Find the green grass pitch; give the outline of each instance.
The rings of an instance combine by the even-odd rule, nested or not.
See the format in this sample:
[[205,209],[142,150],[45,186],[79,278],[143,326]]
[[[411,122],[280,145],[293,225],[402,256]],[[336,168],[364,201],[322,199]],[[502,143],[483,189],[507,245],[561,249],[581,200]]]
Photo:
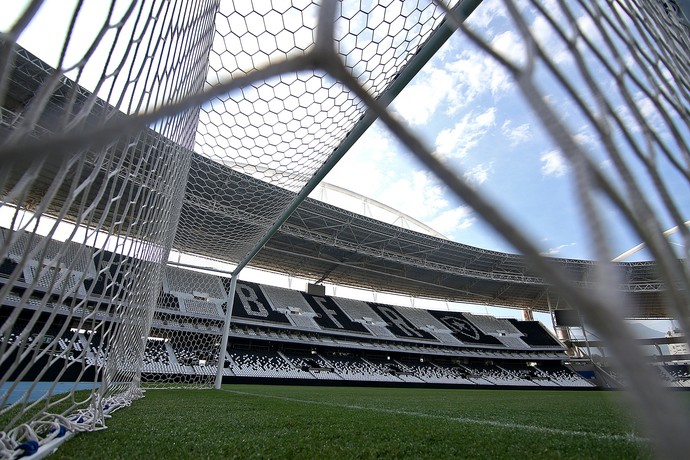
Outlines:
[[650,447],[624,409],[625,397],[620,393],[584,391],[537,391],[274,386],[254,385],[225,385],[222,390],[149,390],[144,398],[117,412],[107,422],[108,430],[80,434],[61,446],[53,458],[166,458],[294,458],[298,459],[381,458],[510,458],[651,458]]

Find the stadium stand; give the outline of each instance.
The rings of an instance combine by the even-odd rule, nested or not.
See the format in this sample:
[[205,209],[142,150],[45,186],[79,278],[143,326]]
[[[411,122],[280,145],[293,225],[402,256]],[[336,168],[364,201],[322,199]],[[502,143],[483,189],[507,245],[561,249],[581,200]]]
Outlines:
[[466,312],[465,317],[481,331],[485,334],[496,338],[507,347],[512,348],[530,348],[525,342],[521,340],[522,333],[507,319],[500,319],[489,316],[479,315],[473,315]]
[[188,276],[189,270],[183,270],[173,267],[166,267],[163,283],[163,293],[171,295],[177,299],[184,312],[195,315],[224,317],[222,307],[227,301],[227,296],[220,278],[214,275],[195,272]]
[[535,321],[520,321],[513,319],[507,320],[522,334],[520,338],[522,341],[530,346],[558,346],[557,340],[543,328],[539,322]]
[[352,321],[352,319],[342,311],[331,297],[315,296],[304,294],[303,295],[316,314],[314,321],[323,329],[330,329],[338,331],[347,331],[353,333],[358,333],[371,335],[370,331],[360,323]]
[[280,309],[294,326],[300,329],[319,329],[318,325],[313,321],[316,314],[302,295],[297,291],[270,286],[260,286],[269,302],[275,309]]
[[456,345],[460,343],[453,335],[453,331],[431,315],[428,311],[421,309],[406,307],[396,307],[397,310],[406,318],[418,326],[418,330],[426,331],[442,343]]
[[[561,364],[567,357],[561,344],[538,322],[510,320],[456,312],[425,310],[315,295],[240,280],[235,296],[227,364],[223,373],[229,379],[285,379],[315,382],[339,381],[353,384],[438,385],[535,387],[540,386],[579,388],[592,385]],[[163,381],[181,376],[213,375],[218,359],[218,347],[229,283],[225,277],[169,266],[165,271],[143,358],[144,381]],[[58,318],[72,309],[77,313],[70,320],[44,334],[46,350],[52,355],[93,368],[104,361],[108,343],[98,330],[91,331],[86,325],[91,314],[117,322],[116,312],[100,308],[100,301],[93,300],[96,294],[117,298],[124,284],[129,282],[121,267],[131,261],[119,254],[98,250],[91,261],[74,252],[67,276],[61,273],[66,267],[52,267],[38,276],[50,275],[51,280],[43,284],[45,292],[34,292],[31,301],[38,305],[51,305]],[[20,238],[9,256],[0,265],[0,283],[4,284],[13,271],[15,257],[22,257],[21,250],[30,250],[30,243]],[[33,339],[27,326],[31,313],[27,310],[10,334],[1,338],[6,344]],[[686,384],[687,371],[676,365],[663,371],[674,385]],[[12,293],[18,298],[23,295],[22,284],[37,279],[34,273],[23,273],[24,281],[15,282]],[[56,292],[72,288],[67,304],[58,304]],[[12,310],[2,308],[3,321]],[[26,372],[41,372],[38,365]],[[50,248],[61,243],[51,241]],[[38,332],[41,324],[32,326]],[[69,279],[69,283],[54,281]]]
[[420,380],[427,383],[438,384],[449,384],[472,385],[478,385],[476,382],[465,377],[464,374],[454,372],[452,368],[443,366],[429,362],[422,361],[414,362],[407,361],[400,359],[398,361],[403,368],[411,372]]
[[378,337],[392,337],[396,336],[388,329],[389,324],[385,321],[365,302],[357,300],[341,298],[332,298],[335,302],[347,315],[353,321],[361,324],[373,334]]
[[561,366],[553,368],[539,368],[535,366],[534,369],[534,377],[539,385],[546,386],[571,387],[581,387],[583,388],[590,387],[589,383],[578,375]]
[[328,361],[333,365],[335,372],[342,376],[344,380],[383,382],[401,382],[401,380],[391,373],[385,365],[365,360],[357,356],[344,353],[339,354],[332,354],[327,357]]
[[672,386],[683,387],[690,387],[690,370],[687,364],[671,364],[669,365],[665,365],[660,368],[669,378],[667,380]]
[[278,378],[298,378],[303,379],[310,378],[314,378],[310,373],[295,366],[290,362],[275,352],[259,351],[253,351],[249,353],[242,353],[234,352],[230,354],[231,368],[234,374],[240,376]]
[[[268,300],[264,295],[258,284],[242,281],[244,282],[238,282],[232,314],[236,317],[240,317],[244,318],[283,324],[290,324],[290,322],[284,314],[272,307]],[[224,280],[225,286],[229,286],[229,280]]]
[[418,327],[412,322],[405,318],[398,309],[391,306],[371,303],[368,305],[382,318],[384,318],[387,323],[386,328],[397,337],[413,339],[418,339],[435,340],[434,336],[430,335],[429,333]]
[[[499,319],[445,314],[438,318],[460,343],[455,345],[447,336],[445,342],[429,328],[407,318],[394,306],[368,305],[373,314],[351,316],[351,321],[364,327],[374,338],[347,332],[327,314],[328,319],[339,331],[314,328],[315,335],[305,340],[304,330],[307,326],[301,311],[275,304],[262,294],[260,286],[242,283],[235,289],[238,274],[252,258],[258,267],[279,269],[273,257],[276,251],[286,252],[283,264],[293,275],[308,276],[318,272],[310,267],[319,266],[323,248],[332,249],[327,240],[340,241],[337,253],[329,254],[328,263],[349,261],[341,279],[348,284],[377,290],[377,283],[391,292],[447,299],[447,291],[463,292],[467,297],[454,300],[478,300],[513,307],[551,306],[549,293],[552,289],[587,315],[595,318],[605,333],[617,318],[606,314],[609,310],[619,312],[629,304],[639,306],[630,299],[643,299],[641,311],[674,311],[682,321],[687,315],[688,297],[688,280],[673,248],[656,244],[667,216],[684,229],[682,214],[666,190],[675,189],[672,179],[660,179],[667,165],[676,166],[675,148],[668,149],[664,141],[669,136],[684,148],[683,133],[678,133],[687,112],[677,81],[683,80],[687,64],[680,39],[687,36],[687,19],[674,13],[675,1],[647,2],[628,11],[616,2],[598,2],[609,8],[599,8],[595,13],[583,8],[599,25],[594,29],[614,33],[595,43],[579,28],[559,34],[586,74],[584,79],[580,72],[559,72],[559,66],[551,67],[553,47],[534,46],[543,28],[527,23],[544,24],[533,19],[544,19],[560,33],[560,16],[551,16],[536,1],[537,11],[507,5],[529,51],[527,61],[516,63],[482,33],[464,33],[469,39],[511,74],[522,94],[571,163],[579,178],[599,185],[599,189],[611,200],[600,200],[622,211],[625,221],[650,247],[656,261],[626,275],[625,287],[612,283],[599,283],[626,292],[589,296],[590,286],[597,271],[589,268],[608,265],[581,261],[548,262],[540,252],[541,245],[523,235],[524,226],[498,208],[485,204],[484,195],[471,187],[453,187],[453,177],[463,184],[462,177],[449,170],[402,125],[397,122],[386,107],[451,34],[480,2],[454,2],[453,12],[442,11],[452,6],[435,2],[411,7],[416,14],[391,10],[382,2],[386,14],[374,13],[360,4],[357,16],[343,10],[337,14],[336,25],[344,18],[348,23],[345,41],[341,30],[331,27],[331,6],[341,6],[336,2],[313,6],[322,12],[314,25],[305,7],[300,8],[300,28],[308,30],[293,37],[306,35],[308,44],[293,43],[296,53],[276,49],[278,54],[287,56],[287,60],[279,59],[276,64],[270,55],[266,68],[253,60],[267,54],[255,46],[237,46],[233,40],[216,40],[213,17],[219,2],[210,2],[208,8],[188,8],[177,2],[169,22],[159,15],[133,8],[120,20],[112,21],[113,8],[109,13],[103,29],[114,32],[118,46],[111,47],[106,65],[123,72],[104,71],[92,81],[98,91],[91,93],[80,85],[90,80],[92,65],[98,65],[100,44],[108,45],[109,33],[96,34],[96,38],[88,47],[70,25],[56,68],[20,50],[16,42],[19,32],[31,24],[41,2],[32,2],[7,36],[4,71],[0,82],[3,128],[8,134],[3,150],[5,161],[2,182],[6,201],[18,211],[15,215],[33,213],[36,223],[45,216],[54,218],[57,223],[73,224],[95,234],[100,233],[115,241],[123,255],[107,254],[100,249],[86,248],[86,240],[81,243],[85,253],[75,253],[66,245],[60,246],[59,257],[53,257],[57,243],[42,244],[39,258],[32,240],[13,240],[15,248],[3,244],[2,258],[10,254],[4,270],[11,269],[15,250],[22,254],[21,263],[16,264],[2,294],[0,317],[7,325],[24,320],[25,328],[10,346],[6,357],[20,356],[21,347],[14,345],[32,342],[35,350],[57,352],[56,345],[45,343],[43,337],[50,324],[37,324],[39,314],[62,323],[57,334],[65,351],[72,350],[72,361],[84,361],[83,372],[101,361],[101,353],[109,348],[103,340],[110,337],[112,348],[107,365],[97,371],[106,374],[100,391],[94,390],[89,399],[99,424],[104,420],[103,395],[125,395],[129,402],[139,391],[140,365],[147,336],[168,339],[167,333],[176,332],[167,355],[183,373],[211,375],[212,364],[227,354],[226,335],[223,335],[221,350],[214,353],[205,343],[217,341],[217,330],[229,292],[231,302],[238,298],[236,313],[228,306],[226,312],[241,318],[240,324],[252,325],[252,339],[242,335],[241,329],[234,329],[233,345],[242,344],[248,358],[256,357],[258,344],[262,353],[277,354],[259,362],[278,370],[277,377],[290,371],[280,365],[287,360],[278,351],[287,344],[322,342],[326,356],[350,356],[353,360],[347,368],[369,373],[372,381],[382,372],[399,379],[398,375],[414,376],[414,367],[402,368],[377,361],[375,352],[389,351],[393,357],[404,352],[429,359],[448,358],[441,365],[480,384],[523,384],[545,376],[524,368],[530,360],[537,359],[537,365],[563,361],[565,356],[559,347],[525,341],[521,330],[510,331],[510,322]],[[406,250],[421,241],[417,236],[405,241],[407,236],[391,238],[391,233],[384,232],[385,237],[353,244],[362,234],[373,233],[370,226],[347,225],[348,231],[324,232],[321,238],[303,236],[310,229],[299,227],[290,233],[272,233],[288,220],[310,188],[331,168],[372,122],[374,113],[378,114],[397,137],[453,190],[458,198],[467,203],[522,255],[496,254],[477,257],[478,248],[457,249],[459,245],[443,243],[433,244],[423,252]],[[164,269],[171,248],[186,254],[222,258],[225,262],[239,263],[233,272],[232,290],[228,289],[227,280],[221,280],[222,292],[216,299],[208,289],[199,286],[205,275],[189,272],[190,285],[177,288],[173,281],[162,292],[177,298],[177,304],[154,312],[161,279],[167,277]],[[617,351],[615,345],[613,356],[621,357],[621,368],[641,396],[647,391],[658,392],[655,398],[637,397],[639,401],[652,400],[666,417],[656,417],[660,442],[657,446],[674,445],[675,425],[680,433],[689,431],[687,423],[674,423],[672,401],[657,390],[646,366],[623,346]],[[613,122],[617,129],[598,129],[599,137],[596,150],[580,148],[574,140],[577,134],[557,121],[563,104],[544,104],[543,75],[534,68],[546,69],[556,85],[569,90],[570,100],[592,124]],[[281,63],[298,74],[295,80],[301,87],[314,82],[336,106],[331,114],[316,98],[317,88],[309,89],[307,98],[299,97],[299,107],[295,109],[279,96],[280,108],[269,107],[270,117],[264,117],[266,111],[262,107],[274,99],[261,93],[263,88],[277,96],[276,85],[260,71],[281,76],[286,72]],[[620,170],[628,171],[642,160],[662,158],[661,162],[646,162],[641,183],[655,185],[649,194],[639,185],[637,173],[631,180],[624,180],[628,197],[633,195],[633,205],[618,197],[618,175],[599,175],[599,161],[590,162],[590,153],[596,158],[599,153],[610,155]],[[130,13],[140,10],[135,20],[149,41],[167,46],[169,59],[157,59],[161,48],[136,40],[128,32]],[[604,117],[588,116],[602,108],[618,107],[636,113],[635,123],[617,123],[620,118],[608,116],[615,111],[605,110]],[[592,204],[587,216],[609,211],[590,200],[591,186],[578,188],[577,201]],[[237,52],[249,58],[250,65],[237,62],[237,71],[227,71],[224,52]],[[82,327],[92,318],[98,318],[105,327],[103,337]],[[589,228],[615,238],[597,219],[583,219]],[[639,93],[658,102],[652,111],[640,110]],[[355,95],[342,98],[330,94],[334,81]],[[23,414],[12,418],[38,424],[45,410],[40,408],[39,415]],[[89,50],[74,64],[63,59],[79,48]],[[230,163],[258,181],[234,180],[243,174],[229,173]],[[362,56],[362,42],[372,41],[375,57]],[[383,269],[375,269],[380,247],[380,255],[395,261]],[[318,215],[322,222],[333,221],[344,222],[336,212]],[[603,243],[595,256],[607,261],[611,247]],[[601,90],[616,87],[599,82],[619,83],[623,79],[633,85],[618,85],[624,92]],[[280,135],[285,127],[299,141],[295,145]],[[26,374],[25,363],[14,359],[13,371]],[[623,66],[608,66],[610,54],[601,49],[614,51],[614,61],[627,63]],[[262,36],[251,31],[232,35],[237,39],[249,35],[252,40]],[[265,22],[270,42],[280,35]],[[238,8],[244,24],[258,23]],[[440,266],[458,254],[463,258],[439,270]],[[565,10],[567,26],[574,24],[572,10]],[[444,282],[430,283],[421,275],[433,275]],[[358,254],[361,260],[336,256],[347,252]],[[359,27],[356,16],[367,17],[367,27]],[[610,338],[627,338],[612,327]],[[319,269],[323,281],[335,271]],[[251,248],[273,250],[259,257]],[[32,372],[41,373],[41,362],[31,364]],[[577,98],[581,91],[595,94],[594,98]],[[403,32],[390,25],[396,21],[404,23]],[[602,78],[589,72],[593,68],[603,69]],[[657,112],[661,112],[664,123],[657,129]],[[73,26],[82,10],[80,5],[74,11]],[[20,227],[28,228],[33,224],[20,218]],[[85,267],[79,261],[86,253],[90,254]],[[215,43],[224,43],[221,59]],[[125,44],[125,54],[111,52]],[[229,109],[237,101],[238,108],[248,104],[248,109]],[[295,27],[284,24],[289,37]],[[7,426],[16,433],[26,427]],[[613,17],[617,25],[610,28],[608,19]],[[664,205],[659,212],[654,209],[659,201]],[[581,282],[587,292],[583,294],[577,287]],[[238,121],[247,112],[249,122]],[[309,249],[318,246],[318,258]],[[659,368],[673,380],[675,374]],[[226,113],[233,119],[232,124],[223,118]],[[647,196],[662,197],[649,203]],[[286,114],[291,123],[281,119],[280,114]],[[239,207],[223,206],[238,201]],[[637,78],[640,70],[646,76],[651,78]],[[267,191],[274,187],[281,189],[272,194]],[[9,335],[9,327],[4,327],[3,336]],[[658,262],[661,276],[654,274]],[[285,247],[298,248],[293,254]],[[241,96],[231,96],[236,88]],[[280,123],[270,121],[275,114]],[[346,43],[354,38],[353,48]],[[613,345],[627,342],[612,340]],[[562,271],[556,265],[568,265]],[[68,238],[79,241],[73,233]],[[250,96],[254,89],[259,97]],[[397,8],[402,2],[391,2]],[[179,37],[195,37],[189,41]],[[330,280],[339,282],[338,275]],[[319,263],[307,263],[310,258]],[[306,240],[310,245],[299,246]],[[628,159],[629,151],[636,153]],[[657,73],[661,61],[663,69]]]
[[332,364],[314,351],[307,354],[306,352],[290,351],[284,351],[279,353],[285,360],[290,362],[295,367],[311,373],[316,379],[329,380],[343,380],[342,376],[336,373]]

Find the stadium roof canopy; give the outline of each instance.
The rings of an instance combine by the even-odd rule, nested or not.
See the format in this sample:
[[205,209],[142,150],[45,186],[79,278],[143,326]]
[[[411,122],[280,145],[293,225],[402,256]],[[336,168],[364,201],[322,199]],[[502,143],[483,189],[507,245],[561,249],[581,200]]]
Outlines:
[[[521,256],[477,248],[416,232],[369,218],[311,199],[306,199],[252,261],[251,266],[306,278],[313,281],[433,299],[515,308],[528,308],[538,311],[548,311],[550,306],[563,308],[563,303],[543,279],[530,269]],[[176,250],[234,263],[238,261],[217,252],[207,242],[223,240],[231,228],[250,227],[266,214],[251,203],[240,204],[234,197],[246,193],[246,189],[277,197],[290,192],[242,174],[194,153],[190,173],[212,176],[228,184],[225,195],[210,194],[198,189],[187,189],[174,246]],[[664,308],[664,287],[657,276],[654,262],[618,263],[621,273],[621,290],[629,292],[629,310],[625,313],[628,318],[664,318],[668,316]],[[28,101],[40,85],[41,77],[51,70],[47,65],[24,50],[19,50],[4,109],[11,110]],[[568,259],[551,259],[554,265],[568,273],[574,282],[589,286],[594,262]],[[55,170],[45,166],[32,191],[38,201],[51,182]],[[181,148],[152,131],[141,136],[139,150],[146,151],[149,142],[167,143],[171,152]],[[211,206],[216,217],[222,208],[223,220],[213,216],[214,223],[202,229],[194,225]],[[65,185],[58,192],[54,212],[58,210],[70,192]],[[94,196],[98,208],[96,214],[108,214],[105,201]],[[18,180],[23,172],[15,168],[8,183]],[[122,179],[126,187],[133,187],[133,181]],[[106,180],[106,171],[100,171],[101,180]],[[72,83],[65,79],[62,83],[68,88]],[[54,105],[59,109],[60,100],[53,100]],[[80,174],[87,175],[93,171],[84,170]]]

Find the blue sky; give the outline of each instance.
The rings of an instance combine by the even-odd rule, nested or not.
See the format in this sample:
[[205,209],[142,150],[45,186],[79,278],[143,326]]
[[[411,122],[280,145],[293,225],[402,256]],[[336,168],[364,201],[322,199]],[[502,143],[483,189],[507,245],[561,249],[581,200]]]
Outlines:
[[[393,103],[393,110],[441,156],[461,169],[466,179],[491,197],[513,216],[531,227],[543,244],[544,250],[563,256],[576,256],[582,239],[574,232],[576,214],[562,205],[570,201],[566,164],[552,143],[546,138],[507,74],[498,65],[456,34],[440,51]],[[380,124],[376,124],[346,156],[325,180],[369,196],[409,214],[456,241],[489,249],[512,251],[511,247],[502,241],[477,218],[473,211],[459,202],[400,145]],[[505,18],[494,15],[500,10],[493,1],[487,0],[470,17],[470,23],[505,41],[512,39]]]
[[[538,119],[523,99],[511,78],[498,64],[456,33],[396,100],[392,108],[437,154],[458,169],[459,173],[530,233],[544,253],[557,257],[576,258],[593,258],[597,256],[590,246],[589,234],[581,219],[582,214],[575,199],[569,167],[557,147],[546,135]],[[513,252],[512,248],[483,224],[473,211],[459,202],[411,157],[381,125],[376,124],[328,176],[327,181],[371,197],[411,215],[458,242],[490,249]],[[469,24],[497,49],[519,62],[524,51],[521,39],[508,19],[500,1],[485,0],[470,17]],[[542,92],[558,110],[579,144],[597,154],[600,144],[577,110],[548,75],[543,73]],[[532,16],[531,28],[557,62],[567,71],[574,67],[571,56],[542,18]],[[606,214],[612,233],[612,251],[616,255],[638,244],[639,238],[618,227],[612,214]],[[594,30],[587,18],[579,17],[584,31]],[[646,101],[636,93],[636,102],[644,108]],[[690,210],[686,197],[679,207]],[[600,166],[604,171],[608,166],[602,156]],[[679,186],[687,191],[687,184],[679,182]],[[637,258],[646,258],[648,254],[640,253]],[[588,98],[590,94],[583,90],[583,97]]]

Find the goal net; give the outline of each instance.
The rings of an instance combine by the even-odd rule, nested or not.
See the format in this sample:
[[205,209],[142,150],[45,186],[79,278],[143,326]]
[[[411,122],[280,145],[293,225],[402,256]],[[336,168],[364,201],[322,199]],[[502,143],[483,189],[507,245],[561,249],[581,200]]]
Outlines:
[[[0,23],[0,263],[0,442],[5,456],[29,452],[68,433],[102,428],[107,414],[141,396],[144,386],[211,385],[225,354],[222,337],[232,290],[226,280],[202,269],[209,259],[224,263],[235,276],[376,118],[489,225],[505,238],[568,304],[579,310],[607,341],[633,389],[634,400],[662,453],[686,452],[688,422],[637,351],[623,322],[626,292],[609,243],[622,228],[639,236],[651,253],[667,296],[668,312],[688,332],[689,302],[686,243],[680,254],[663,235],[663,230],[674,225],[687,243],[688,149],[688,31],[683,13],[673,1],[650,0],[580,1],[433,1],[311,2],[114,0],[110,2],[32,2],[11,7]],[[566,163],[576,191],[574,202],[590,235],[598,263],[588,282],[573,282],[550,262],[528,231],[464,178],[463,172],[388,109],[389,103],[453,34],[478,52],[488,67],[515,85]],[[512,23],[510,48],[492,34],[483,20],[498,14]],[[610,212],[620,216],[616,229],[607,224]],[[166,358],[168,374],[155,367]],[[477,9],[478,19],[464,22]]]

